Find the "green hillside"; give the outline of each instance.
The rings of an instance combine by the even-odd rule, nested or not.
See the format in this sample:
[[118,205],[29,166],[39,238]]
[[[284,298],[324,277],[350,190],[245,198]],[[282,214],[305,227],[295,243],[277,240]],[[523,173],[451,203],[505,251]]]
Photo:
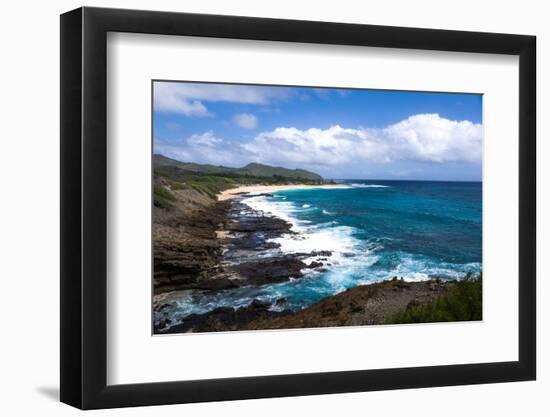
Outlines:
[[273,178],[295,180],[322,181],[323,179],[320,175],[306,170],[298,169],[289,169],[281,167],[276,167],[255,163],[251,163],[241,168],[234,168],[204,164],[200,164],[183,162],[172,159],[159,154],[154,154],[154,166],[159,168],[162,167],[176,167],[185,171],[201,174],[211,174],[229,176],[247,176],[261,178]]
[[315,173],[306,170],[298,169],[292,170],[280,167],[274,167],[257,163],[251,163],[238,170],[253,176],[262,177],[276,177],[296,179],[318,180],[322,180],[321,176]]
[[298,169],[293,170],[280,167],[275,167],[254,163],[249,164],[241,168],[231,168],[227,167],[183,162],[168,158],[162,155],[155,154],[153,159],[154,177],[154,203],[156,207],[167,209],[173,206],[176,200],[175,191],[182,190],[199,193],[207,198],[215,200],[217,194],[224,190],[242,185],[265,184],[269,185],[292,184],[308,184],[313,185],[325,183],[321,176],[309,171]]

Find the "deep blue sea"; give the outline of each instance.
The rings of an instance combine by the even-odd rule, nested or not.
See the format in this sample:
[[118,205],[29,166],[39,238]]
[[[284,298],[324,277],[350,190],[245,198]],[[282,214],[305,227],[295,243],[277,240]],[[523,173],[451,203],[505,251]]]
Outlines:
[[311,271],[303,278],[256,288],[241,288],[212,293],[190,292],[178,301],[179,314],[203,313],[219,306],[239,307],[249,304],[254,298],[272,302],[283,297],[287,300],[283,308],[300,309],[351,287],[396,277],[411,281],[425,280],[437,277],[444,279],[462,279],[467,272],[480,272],[482,267],[482,184],[478,182],[378,181],[347,180],[332,188],[291,190],[275,192],[274,197],[250,195],[242,202],[257,210],[286,219],[296,233],[274,239],[281,246],[277,250],[287,253],[306,253],[323,250],[332,251],[332,256],[306,259],[306,263],[321,259],[325,270]]

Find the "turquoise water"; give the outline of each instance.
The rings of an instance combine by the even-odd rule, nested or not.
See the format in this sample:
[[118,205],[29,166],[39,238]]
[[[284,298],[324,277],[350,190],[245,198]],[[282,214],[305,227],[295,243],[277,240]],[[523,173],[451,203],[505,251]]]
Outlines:
[[181,317],[192,313],[203,313],[221,306],[237,307],[248,305],[254,298],[271,302],[283,297],[287,300],[283,308],[300,309],[351,287],[397,277],[412,281],[425,280],[437,277],[443,279],[460,279],[468,272],[480,272],[482,265],[482,184],[476,182],[369,181],[346,181],[336,187],[274,192],[274,197],[262,196],[248,196],[242,202],[253,208],[290,221],[296,233],[274,239],[281,247],[275,250],[287,253],[309,253],[313,251],[327,250],[333,253],[329,256],[316,256],[306,259],[306,263],[316,261],[324,263],[321,270],[309,271],[305,277],[287,282],[259,287],[232,289],[215,293],[195,292],[188,294],[178,302],[178,312]]

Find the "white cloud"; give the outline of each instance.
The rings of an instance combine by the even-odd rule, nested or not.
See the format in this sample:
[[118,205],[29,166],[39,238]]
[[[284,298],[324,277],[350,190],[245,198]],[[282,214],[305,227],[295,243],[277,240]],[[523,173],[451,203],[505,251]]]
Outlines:
[[456,121],[445,119],[436,114],[419,114],[382,129],[363,128],[357,129],[349,129],[336,125],[324,130],[315,128],[304,130],[280,127],[272,131],[258,134],[252,142],[242,145],[244,150],[255,156],[256,160],[268,163],[284,163],[328,165],[338,165],[360,160],[378,163],[386,163],[405,160],[438,163],[450,161],[477,162],[481,160],[482,145],[482,126],[468,121]]
[[218,145],[224,141],[220,138],[215,137],[212,131],[209,131],[202,134],[194,134],[187,139],[187,144],[192,145],[210,147],[214,147]]
[[233,122],[238,126],[242,128],[249,129],[253,129],[257,127],[257,118],[253,114],[243,113],[239,113],[241,114],[236,114],[233,118]]
[[206,163],[220,165],[233,165],[239,162],[240,155],[235,153],[231,152],[230,144],[222,139],[215,136],[211,130],[201,134],[195,134],[184,140],[176,141],[168,141],[155,138],[154,143],[154,153],[163,155],[180,161],[187,162]]
[[193,155],[186,149],[176,145],[174,145],[155,139],[154,144],[154,153],[163,155],[167,157],[182,161],[192,161]]
[[172,82],[154,82],[154,111],[179,113],[193,117],[204,117],[213,115],[202,102],[229,102],[247,104],[266,105],[277,100],[283,100],[289,97],[292,93],[287,89],[262,86],[212,84],[184,83]]
[[442,118],[437,114],[423,114],[412,116],[383,130],[383,135],[391,142],[393,159],[411,159],[436,162],[458,161],[475,162],[480,161],[482,156],[482,125],[473,123],[469,121],[454,121]]
[[199,101],[190,99],[180,95],[176,90],[168,88],[169,86],[163,83],[155,83],[154,92],[154,111],[180,113],[192,117],[205,117],[211,115],[205,106]]
[[[220,138],[211,131],[193,135],[183,140],[175,141],[163,141],[157,138],[154,146],[155,152],[183,161],[230,166],[243,166],[251,162],[257,162],[288,167],[309,169],[328,178],[395,178],[478,179],[482,153],[482,126],[468,121],[455,121],[443,118],[436,114],[419,114],[380,129],[368,128],[347,128],[337,125],[324,129],[312,128],[303,130],[292,127],[280,127],[274,130],[260,133],[244,143],[242,139]],[[465,171],[460,167],[462,163],[474,163],[477,168]]]

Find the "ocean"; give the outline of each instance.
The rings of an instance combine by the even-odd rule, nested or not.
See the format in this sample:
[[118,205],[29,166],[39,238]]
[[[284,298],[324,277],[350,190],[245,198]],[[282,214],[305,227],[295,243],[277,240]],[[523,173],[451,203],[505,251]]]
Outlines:
[[[331,251],[330,255],[317,255],[305,259],[305,263],[322,262],[322,267],[305,271],[306,276],[285,282],[253,287],[244,287],[219,291],[187,291],[178,296],[172,317],[181,318],[193,313],[202,314],[219,307],[240,307],[248,305],[255,299],[272,303],[272,310],[283,309],[299,310],[352,287],[398,277],[410,282],[438,278],[445,280],[461,279],[468,273],[479,273],[482,268],[482,184],[477,182],[383,181],[345,180],[335,187],[278,191],[269,195],[247,195],[240,202],[255,210],[284,219],[292,224],[293,233],[272,239],[280,247],[271,250],[286,253],[304,253]],[[285,299],[283,307],[275,301]]]

